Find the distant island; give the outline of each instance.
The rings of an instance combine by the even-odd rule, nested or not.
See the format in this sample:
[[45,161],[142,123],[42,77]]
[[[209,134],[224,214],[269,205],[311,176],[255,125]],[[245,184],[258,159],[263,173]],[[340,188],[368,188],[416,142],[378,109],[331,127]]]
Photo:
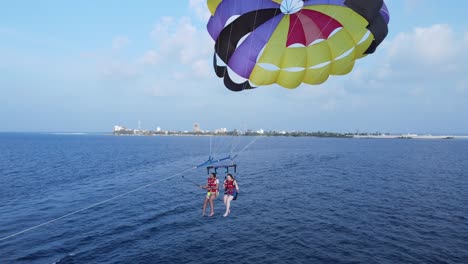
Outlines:
[[468,136],[437,135],[423,134],[425,135],[411,134],[396,134],[375,132],[373,133],[341,133],[322,131],[313,132],[295,131],[264,131],[263,129],[257,130],[246,130],[242,131],[235,129],[230,131],[225,128],[217,129],[213,131],[206,131],[200,130],[198,125],[195,123],[193,131],[179,131],[163,130],[158,127],[154,130],[129,129],[122,126],[114,126],[113,131],[113,135],[118,136],[272,136],[295,137],[309,137],[332,138],[351,138],[384,139],[448,139],[461,138],[468,139]]
[[150,130],[130,129],[120,126],[114,126],[113,135],[131,135],[154,136],[162,135],[171,136],[241,136],[279,136],[302,137],[330,137],[349,138],[354,135],[347,133],[319,132],[308,132],[294,131],[290,132],[282,131],[264,131],[263,129],[257,130],[250,130],[240,131],[236,129],[230,131],[225,128],[217,129],[213,131],[205,131],[198,129],[196,125],[194,131],[177,131],[163,130],[159,128],[155,130]]

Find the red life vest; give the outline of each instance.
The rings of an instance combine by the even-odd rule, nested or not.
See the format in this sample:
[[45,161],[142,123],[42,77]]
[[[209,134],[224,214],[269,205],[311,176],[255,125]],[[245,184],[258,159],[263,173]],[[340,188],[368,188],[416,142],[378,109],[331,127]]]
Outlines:
[[217,192],[216,179],[214,178],[208,178],[207,189],[208,192]]
[[224,185],[225,191],[226,194],[233,195],[234,193],[235,188],[236,188],[234,184],[234,181],[230,181],[226,180]]

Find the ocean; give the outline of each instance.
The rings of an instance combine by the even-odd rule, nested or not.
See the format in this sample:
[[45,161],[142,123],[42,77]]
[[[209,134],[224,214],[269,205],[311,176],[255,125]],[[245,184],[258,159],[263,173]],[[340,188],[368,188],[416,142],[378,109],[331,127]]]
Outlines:
[[[240,151],[252,141],[253,137],[126,136],[63,134],[4,133],[0,135],[0,263],[213,263],[217,262],[240,263],[468,263],[468,140],[362,139],[262,137],[239,154],[235,161],[238,166],[237,180],[240,188],[238,200],[232,202],[231,215],[223,218],[224,208],[221,196],[215,200],[215,216],[202,218],[202,206],[205,192],[193,183],[206,184],[206,168],[192,169],[210,156],[217,157]],[[217,177],[224,180],[224,173],[220,172]]]

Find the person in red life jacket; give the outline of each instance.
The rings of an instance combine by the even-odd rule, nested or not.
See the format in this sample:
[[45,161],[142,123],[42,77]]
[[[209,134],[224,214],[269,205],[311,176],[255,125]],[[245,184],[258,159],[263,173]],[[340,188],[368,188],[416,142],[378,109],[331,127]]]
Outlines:
[[202,188],[207,190],[207,193],[204,200],[203,206],[203,210],[202,215],[205,216],[206,208],[209,201],[210,207],[210,213],[209,217],[214,215],[214,200],[218,195],[218,191],[219,181],[216,177],[216,173],[211,173],[208,178],[207,181],[207,185],[205,186],[199,186]]
[[239,192],[239,187],[237,182],[232,175],[233,174],[228,173],[224,182],[224,188],[225,192],[224,197],[224,203],[226,207],[226,211],[225,212],[224,217],[228,216],[230,212],[230,204],[232,200],[236,197]]

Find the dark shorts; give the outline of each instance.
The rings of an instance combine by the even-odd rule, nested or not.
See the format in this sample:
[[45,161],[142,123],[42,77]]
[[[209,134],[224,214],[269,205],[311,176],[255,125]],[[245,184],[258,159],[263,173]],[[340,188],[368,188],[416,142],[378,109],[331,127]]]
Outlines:
[[228,195],[233,196],[233,200],[236,200],[238,195],[237,191],[235,190],[237,189],[235,189],[231,191],[229,190],[225,192],[225,195]]

